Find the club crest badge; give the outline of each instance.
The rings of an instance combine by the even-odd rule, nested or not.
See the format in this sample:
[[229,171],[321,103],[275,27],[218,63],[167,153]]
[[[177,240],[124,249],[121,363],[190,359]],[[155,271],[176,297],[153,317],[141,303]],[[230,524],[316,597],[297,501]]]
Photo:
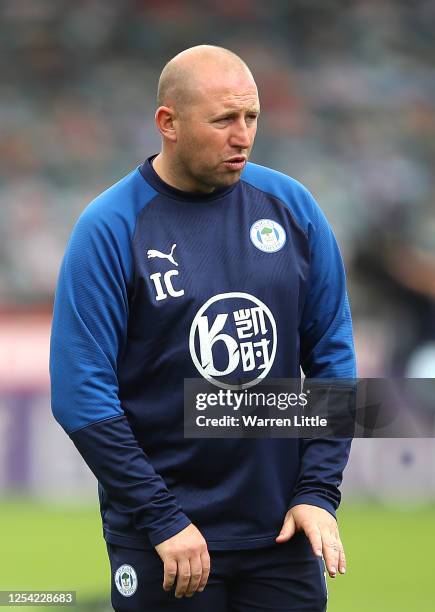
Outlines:
[[259,219],[251,226],[250,233],[250,238],[255,247],[264,252],[271,253],[279,251],[284,245],[286,241],[286,234],[284,229],[278,222],[268,219]]
[[120,594],[126,597],[131,597],[136,592],[138,584],[137,576],[135,571],[133,567],[129,565],[125,564],[118,568],[115,574],[115,583],[116,587]]

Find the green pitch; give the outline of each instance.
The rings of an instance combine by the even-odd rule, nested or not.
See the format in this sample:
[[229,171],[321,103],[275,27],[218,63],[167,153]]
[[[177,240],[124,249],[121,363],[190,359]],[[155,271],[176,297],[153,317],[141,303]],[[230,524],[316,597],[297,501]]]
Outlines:
[[[342,536],[348,559],[348,573],[328,582],[330,601],[328,612],[408,612],[412,610],[420,612],[432,612],[435,608],[435,566],[433,550],[435,539],[435,507],[402,510],[371,505],[343,505],[339,515]],[[100,517],[96,507],[77,509],[44,505],[29,501],[4,501],[0,502],[0,590],[77,590],[77,606],[70,610],[110,610],[109,595],[109,568],[104,543],[101,536]],[[68,610],[68,608],[38,607],[37,610]]]

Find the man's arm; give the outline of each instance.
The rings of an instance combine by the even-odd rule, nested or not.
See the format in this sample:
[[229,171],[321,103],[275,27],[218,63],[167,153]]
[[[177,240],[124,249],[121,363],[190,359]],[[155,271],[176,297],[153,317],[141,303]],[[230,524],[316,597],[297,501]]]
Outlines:
[[[118,394],[117,361],[125,346],[129,308],[129,287],[132,271],[129,228],[123,219],[112,214],[105,216],[101,210],[102,203],[97,201],[86,210],[75,227],[62,262],[55,299],[51,341],[50,368],[52,391],[52,408],[54,416],[70,437],[119,512],[130,515],[136,529],[149,537],[152,544],[156,547],[169,540],[175,542],[163,560],[165,564],[179,564],[184,575],[188,575],[189,556],[183,548],[184,538],[188,540],[187,548],[195,548],[195,557],[208,554],[205,541],[184,513],[160,476],[156,472],[135,437],[120,403]],[[177,586],[179,593],[185,593],[190,581],[183,578],[184,582]],[[192,564],[192,574],[198,572],[196,560]]]
[[[300,326],[301,350],[301,364],[305,374],[309,378],[352,379],[356,373],[351,317],[346,290],[345,274],[342,259],[335,238],[327,221],[311,196],[307,193],[307,206],[311,207],[313,220],[308,229],[311,259],[309,284]],[[348,460],[351,439],[301,439],[301,464],[299,476],[281,534],[277,537],[278,542],[288,540],[296,529],[303,529],[309,538],[316,554],[323,552],[330,576],[335,576],[337,565],[341,573],[345,571],[344,551],[340,541],[335,516],[341,497],[339,489],[343,472]]]

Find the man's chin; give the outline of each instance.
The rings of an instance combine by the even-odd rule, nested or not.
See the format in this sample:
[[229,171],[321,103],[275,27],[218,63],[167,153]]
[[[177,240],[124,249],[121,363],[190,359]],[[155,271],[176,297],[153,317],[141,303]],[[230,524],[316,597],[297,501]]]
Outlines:
[[239,169],[241,170],[232,170],[220,175],[218,179],[221,179],[221,185],[222,187],[227,186],[229,186],[233,184],[239,180],[243,169]]
[[242,169],[235,171],[235,170],[223,172],[221,171],[209,176],[203,181],[203,185],[208,185],[213,190],[228,187],[232,185],[238,181],[242,172]]

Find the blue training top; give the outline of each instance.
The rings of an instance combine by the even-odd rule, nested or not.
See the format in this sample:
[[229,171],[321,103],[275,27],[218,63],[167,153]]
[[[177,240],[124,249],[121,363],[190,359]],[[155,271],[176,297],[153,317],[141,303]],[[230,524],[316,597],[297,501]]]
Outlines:
[[225,388],[233,379],[255,381],[263,377],[298,378],[301,366],[307,377],[351,378],[356,375],[351,321],[342,260],[329,224],[310,193],[299,182],[265,167],[248,163],[237,183],[209,194],[185,193],[169,186],[154,173],[152,158],[96,198],[83,212],[74,228],[62,263],[55,299],[50,362],[53,412],[97,478],[105,539],[111,543],[136,548],[155,546],[194,522],[206,539],[210,550],[244,549],[273,545],[288,508],[300,503],[314,504],[334,514],[340,502],[339,487],[350,449],[350,441],[282,439],[185,439],[183,435],[183,379],[202,376]]

